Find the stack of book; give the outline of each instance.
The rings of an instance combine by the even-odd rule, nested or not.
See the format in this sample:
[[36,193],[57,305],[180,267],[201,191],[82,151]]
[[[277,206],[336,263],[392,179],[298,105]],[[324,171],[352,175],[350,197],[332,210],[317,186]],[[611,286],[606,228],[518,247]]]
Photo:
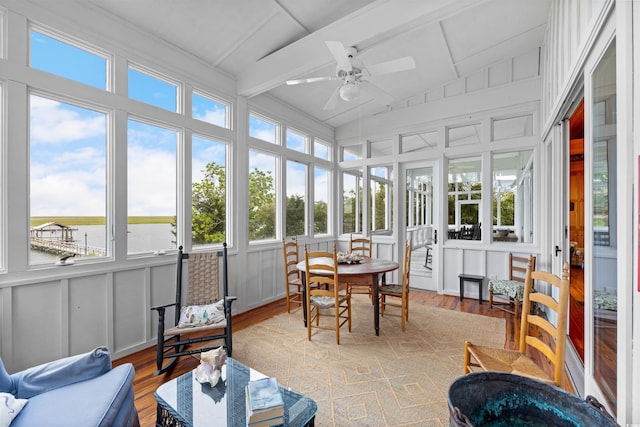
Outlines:
[[249,382],[246,388],[246,414],[247,426],[252,427],[269,427],[284,426],[284,403],[282,393],[275,378],[271,377],[267,377]]

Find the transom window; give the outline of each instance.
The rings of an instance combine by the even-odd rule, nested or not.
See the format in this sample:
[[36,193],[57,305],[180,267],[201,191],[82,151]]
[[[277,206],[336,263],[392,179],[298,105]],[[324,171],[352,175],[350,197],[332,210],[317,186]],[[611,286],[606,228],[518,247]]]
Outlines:
[[129,66],[128,73],[128,96],[132,99],[174,112],[178,112],[177,104],[178,94],[178,89],[177,84],[168,81],[149,71],[143,71],[140,67]]
[[230,116],[229,118],[230,105],[224,102],[207,95],[194,91],[192,94],[192,118],[199,120],[218,126],[226,128],[230,128]]
[[287,129],[286,134],[286,147],[303,153],[308,153],[307,143],[308,137],[302,133],[298,131],[291,129]]
[[249,119],[249,134],[251,137],[275,144],[278,143],[278,134],[279,126],[275,123],[261,116],[251,113]]
[[331,160],[330,153],[331,148],[329,143],[319,139],[315,137],[314,142],[314,156],[321,159],[326,160]]
[[107,60],[106,56],[98,52],[68,41],[63,41],[63,38],[38,29],[30,29],[30,66],[34,68],[104,90],[107,90]]

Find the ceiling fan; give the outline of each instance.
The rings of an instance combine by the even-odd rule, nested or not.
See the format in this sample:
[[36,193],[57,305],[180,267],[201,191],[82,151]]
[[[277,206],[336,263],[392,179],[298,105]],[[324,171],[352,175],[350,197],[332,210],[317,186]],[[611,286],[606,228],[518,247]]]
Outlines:
[[413,57],[408,56],[372,65],[365,66],[357,56],[357,49],[353,47],[345,47],[340,41],[324,41],[337,63],[335,76],[317,77],[286,81],[286,85],[292,85],[331,80],[341,80],[342,84],[335,89],[324,106],[324,110],[330,110],[336,107],[339,99],[350,101],[357,99],[360,95],[361,89],[372,94],[377,99],[387,106],[395,100],[391,95],[369,81],[362,79],[366,76],[375,76],[413,69],[416,67]]

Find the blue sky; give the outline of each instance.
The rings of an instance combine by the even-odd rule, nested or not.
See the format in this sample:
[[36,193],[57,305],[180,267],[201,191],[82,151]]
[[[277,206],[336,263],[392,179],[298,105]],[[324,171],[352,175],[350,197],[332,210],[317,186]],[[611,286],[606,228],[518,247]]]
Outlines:
[[[108,113],[39,96],[31,95],[30,103],[31,216],[104,216],[106,211]],[[161,215],[176,215],[176,197],[177,153],[180,136],[176,130],[141,121],[132,116],[128,122],[127,138],[128,178],[128,214],[132,216]],[[30,65],[35,68],[77,81],[102,90],[107,90],[107,59],[99,53],[67,44],[32,29],[31,36]],[[134,64],[128,71],[128,96],[133,99],[171,111],[177,111],[177,84],[162,79]],[[225,144],[205,136],[194,134],[192,140],[192,179],[197,182],[202,179],[202,171],[209,162],[226,165],[227,153]],[[196,89],[192,95],[192,117],[222,127],[228,127],[226,105]],[[251,136],[273,143],[277,142],[277,125],[251,115],[249,127]],[[287,173],[287,186],[290,194],[306,194],[306,168],[293,167]],[[250,155],[250,167],[272,172],[273,177],[277,171],[273,157],[253,150]],[[308,151],[305,134],[289,129],[286,134],[286,147],[302,152]],[[315,199],[328,201],[328,175],[314,172],[316,188]]]

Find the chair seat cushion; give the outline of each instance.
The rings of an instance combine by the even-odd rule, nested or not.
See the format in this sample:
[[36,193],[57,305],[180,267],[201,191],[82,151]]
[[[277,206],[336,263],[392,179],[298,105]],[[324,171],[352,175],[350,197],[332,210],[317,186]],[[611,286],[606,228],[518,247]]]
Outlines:
[[594,308],[599,309],[604,309],[608,310],[617,311],[617,295],[604,291],[594,290],[594,299],[593,297],[594,304]]
[[222,299],[216,303],[204,305],[191,305],[182,307],[180,311],[180,319],[177,326],[180,328],[196,327],[215,324],[225,320],[224,305],[224,299]]
[[173,327],[164,331],[164,336],[168,337],[204,331],[221,330],[221,334],[227,326],[226,318],[222,321],[214,324],[189,327]]
[[530,358],[516,350],[512,350],[481,346],[479,345],[469,345],[469,353],[474,357],[482,369],[486,371],[494,371],[510,373],[538,379],[553,384],[553,379],[544,371]]
[[[77,382],[39,394],[30,398],[24,408],[12,422],[11,427],[22,427],[45,426],[50,427],[93,426],[100,427],[137,425],[137,415],[132,414],[135,410],[132,384],[135,373],[132,364],[125,364],[116,367],[104,374],[84,381]],[[131,422],[134,417],[136,422]]]
[[[516,280],[511,280],[507,279],[503,280],[494,280],[489,280],[488,287],[488,291],[498,294],[506,295],[512,298],[522,301],[524,297],[524,283]],[[532,292],[535,292],[535,289],[532,289]]]
[[379,287],[379,293],[381,294],[385,294],[392,295],[400,297],[402,296],[402,287],[401,285],[393,284],[387,284]]
[[[321,309],[330,308],[335,307],[335,298],[328,296],[320,296],[316,295],[310,297],[311,304],[312,304]],[[346,296],[340,295],[338,299],[340,304],[341,303],[346,300]]]

